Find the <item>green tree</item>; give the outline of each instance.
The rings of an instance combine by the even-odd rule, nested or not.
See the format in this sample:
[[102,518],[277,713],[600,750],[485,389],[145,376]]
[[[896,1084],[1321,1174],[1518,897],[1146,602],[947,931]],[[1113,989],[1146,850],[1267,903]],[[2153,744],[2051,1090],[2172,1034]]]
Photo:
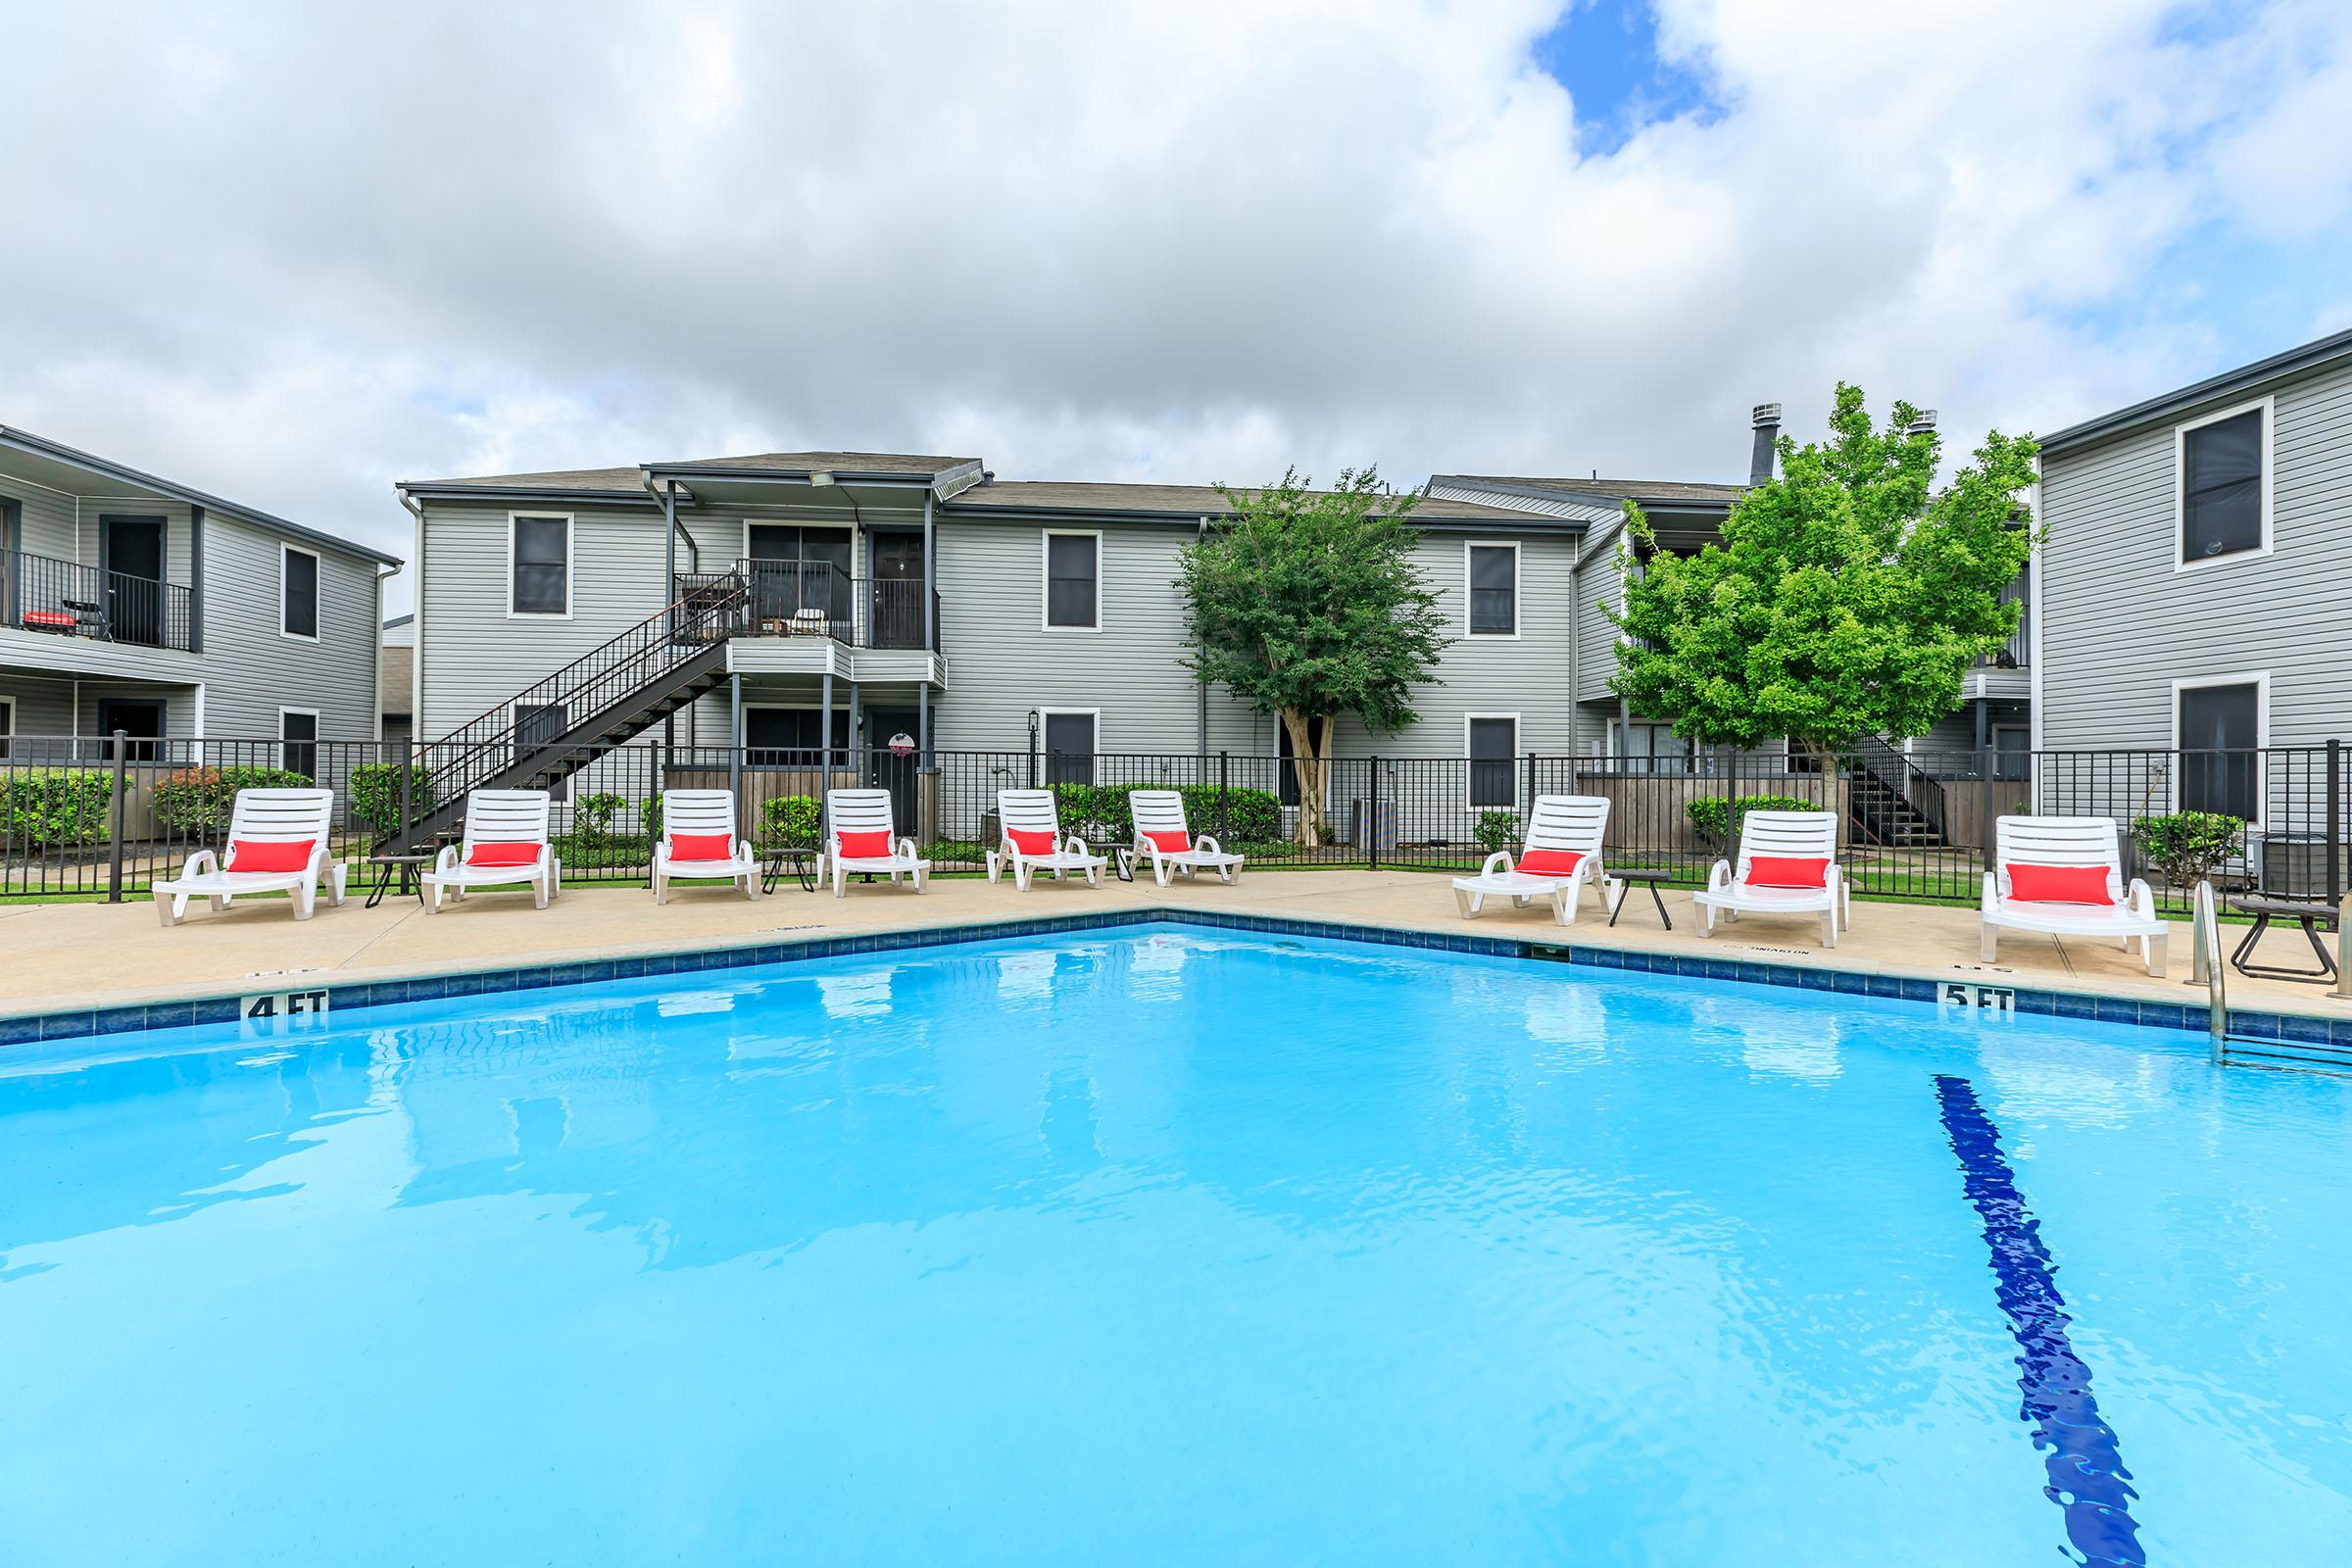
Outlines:
[[1660,551],[1646,518],[1629,503],[1626,605],[1613,617],[1627,639],[1611,689],[1637,712],[1674,719],[1675,733],[1695,741],[1751,747],[1784,736],[1822,753],[1844,749],[1862,735],[1920,735],[1958,706],[1966,669],[1976,658],[1996,652],[2017,627],[2021,607],[1999,600],[2032,552],[2032,519],[2021,497],[2034,478],[2034,440],[1992,432],[1941,489],[1936,487],[1941,441],[1932,429],[1912,429],[1920,411],[1898,401],[1884,428],[1874,428],[1860,389],[1839,383],[1826,444],[1780,442],[1781,473],[1735,504],[1716,542],[1688,557]]
[[1446,641],[1438,603],[1411,559],[1419,535],[1407,521],[1415,497],[1396,495],[1370,469],[1343,471],[1336,488],[1318,492],[1293,468],[1276,484],[1249,493],[1218,485],[1232,517],[1183,551],[1179,577],[1196,651],[1187,667],[1281,721],[1290,740],[1300,802],[1298,839],[1310,848],[1325,841],[1324,789],[1339,717],[1351,713],[1377,734],[1414,721],[1411,687],[1430,672]]

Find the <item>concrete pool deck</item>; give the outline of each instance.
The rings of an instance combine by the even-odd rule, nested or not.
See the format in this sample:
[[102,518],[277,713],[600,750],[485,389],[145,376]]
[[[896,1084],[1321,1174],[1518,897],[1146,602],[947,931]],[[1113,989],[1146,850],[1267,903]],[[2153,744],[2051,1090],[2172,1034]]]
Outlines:
[[[1634,889],[1614,929],[1591,893],[1575,926],[1559,927],[1544,905],[1516,910],[1504,900],[1475,921],[1459,919],[1446,876],[1410,871],[1316,870],[1254,873],[1229,888],[1205,879],[1161,890],[1151,883],[1039,881],[1028,895],[975,876],[938,879],[923,897],[883,885],[854,886],[846,900],[786,885],[755,902],[716,888],[677,888],[664,907],[643,889],[574,886],[543,912],[522,892],[479,894],[429,917],[415,898],[392,898],[370,910],[358,898],[298,923],[282,899],[241,901],[220,914],[197,905],[179,927],[163,929],[150,902],[0,906],[0,1017],[299,988],[305,982],[368,982],[534,964],[1143,907],[1189,908],[1452,934],[1464,934],[2038,989],[2201,1007],[2205,989],[2190,985],[2191,940],[2185,921],[2174,924],[2167,976],[2157,981],[2116,944],[2004,932],[1998,964],[1980,964],[1975,909],[1855,901],[1852,927],[1835,951],[1821,949],[1817,917],[1748,917],[1712,939],[1702,937],[1689,892],[1663,893],[1675,929],[1664,931],[1646,890]],[[2352,1021],[2352,1006],[2321,986],[2229,975],[2231,1006]],[[2275,961],[2309,962],[2308,945],[2291,927],[2267,937],[2263,955]]]

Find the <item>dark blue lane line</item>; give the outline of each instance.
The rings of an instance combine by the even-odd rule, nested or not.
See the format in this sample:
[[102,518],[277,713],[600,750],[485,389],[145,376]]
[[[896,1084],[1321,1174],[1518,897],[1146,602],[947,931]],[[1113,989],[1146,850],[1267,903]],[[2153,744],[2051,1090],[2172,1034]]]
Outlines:
[[2038,1235],[2038,1222],[2017,1186],[1994,1126],[1966,1078],[1939,1074],[1935,1078],[1944,1126],[1963,1172],[1965,1195],[1980,1216],[1997,1285],[1996,1298],[2020,1350],[2021,1418],[2034,1425],[2035,1448],[2046,1449],[2044,1494],[2063,1508],[2069,1541],[2088,1564],[2143,1565],[2145,1560],[2129,1504],[2137,1497],[2122,1460],[2117,1436],[2101,1419],[2091,1390],[2091,1373],[2070,1345],[2070,1318],[2054,1278],[2054,1265]]

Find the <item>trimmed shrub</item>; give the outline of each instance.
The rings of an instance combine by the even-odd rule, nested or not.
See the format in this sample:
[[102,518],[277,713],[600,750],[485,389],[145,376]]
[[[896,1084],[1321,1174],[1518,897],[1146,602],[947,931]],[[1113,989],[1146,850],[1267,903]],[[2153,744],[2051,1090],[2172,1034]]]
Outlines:
[[249,766],[208,767],[184,768],[163,776],[153,787],[152,809],[160,827],[194,838],[214,837],[227,831],[232,818],[235,794],[241,789],[312,787],[313,779],[292,770]]
[[617,814],[626,804],[625,799],[617,793],[604,791],[580,795],[573,804],[571,835],[585,845],[594,846],[614,841],[612,826]]
[[400,827],[398,778],[403,766],[407,769],[412,814],[420,815],[437,804],[430,771],[413,764],[361,763],[351,769],[349,783],[351,812],[356,820],[379,835],[392,833]]
[[1517,847],[1521,839],[1521,825],[1515,813],[1500,809],[1488,809],[1480,811],[1474,831],[1475,840],[1481,850],[1489,854]]
[[770,797],[761,807],[762,842],[788,847],[813,848],[817,845],[821,826],[821,809],[816,799],[808,796],[792,795]]
[[1739,821],[1750,809],[1820,810],[1823,807],[1812,801],[1778,795],[1757,795],[1739,798],[1737,818],[1732,815],[1729,804],[1722,797],[1705,797],[1689,802],[1686,810],[1694,830],[1702,839],[1714,844],[1728,846],[1736,842]]
[[2204,877],[2241,850],[2245,821],[2232,815],[2193,810],[2140,817],[2132,823],[2132,837],[2173,887],[2185,887]]
[[1234,786],[1222,792],[1225,816],[1222,829],[1219,814],[1220,790],[1214,785],[1187,785],[1179,788],[1190,825],[1195,833],[1218,834],[1228,841],[1228,850],[1241,843],[1268,843],[1284,840],[1282,805],[1274,790]]
[[[1282,839],[1282,806],[1273,791],[1244,787],[1221,790],[1211,783],[1174,786],[1182,802],[1192,833],[1217,835],[1231,841]],[[1167,788],[1162,785],[1090,785],[1068,783],[1053,786],[1063,833],[1075,833],[1093,846],[1131,844],[1134,834],[1130,795],[1134,790]],[[1225,815],[1220,819],[1220,800]]]
[[651,841],[633,834],[587,834],[576,832],[551,835],[551,843],[568,878],[574,871],[651,869]]
[[110,770],[56,768],[0,770],[0,828],[10,844],[39,848],[81,847],[106,841],[114,787]]

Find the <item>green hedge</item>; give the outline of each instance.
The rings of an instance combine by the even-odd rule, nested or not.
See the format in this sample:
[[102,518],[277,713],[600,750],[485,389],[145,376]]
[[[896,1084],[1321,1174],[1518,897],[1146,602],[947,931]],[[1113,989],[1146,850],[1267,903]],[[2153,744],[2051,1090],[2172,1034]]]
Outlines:
[[[1736,840],[1736,822],[1725,800],[1720,797],[1705,797],[1689,802],[1685,810],[1699,837],[1714,843],[1728,845]],[[1786,796],[1757,795],[1740,798],[1737,804],[1739,819],[1751,809],[1806,810],[1811,811],[1824,809],[1819,803]]]
[[[1242,787],[1220,790],[1216,785],[1193,784],[1174,787],[1183,802],[1188,826],[1195,835],[1218,835],[1231,841],[1282,839],[1282,807],[1274,791]],[[1062,830],[1085,838],[1091,846],[1131,844],[1134,834],[1129,796],[1135,789],[1166,788],[1158,785],[1088,785],[1069,783],[1053,786]],[[1220,818],[1220,799],[1225,814]]]
[[216,837],[229,830],[236,792],[246,789],[313,787],[313,779],[301,773],[285,769],[251,766],[209,767],[184,768],[163,776],[154,786],[151,808],[160,827],[194,838]]
[[9,843],[39,848],[77,847],[106,842],[114,784],[109,770],[57,768],[0,770],[0,822]]
[[[349,784],[352,816],[378,834],[388,834],[400,828],[398,780],[402,764],[377,762],[358,764],[351,769]],[[412,815],[421,815],[437,802],[431,773],[426,769],[407,763]]]
[[2132,836],[2173,887],[2188,887],[2241,851],[2246,821],[2233,815],[2192,810],[2137,818],[2132,825]]
[[781,846],[813,848],[817,845],[821,823],[821,811],[817,799],[808,796],[793,795],[771,797],[761,806],[761,843]]

